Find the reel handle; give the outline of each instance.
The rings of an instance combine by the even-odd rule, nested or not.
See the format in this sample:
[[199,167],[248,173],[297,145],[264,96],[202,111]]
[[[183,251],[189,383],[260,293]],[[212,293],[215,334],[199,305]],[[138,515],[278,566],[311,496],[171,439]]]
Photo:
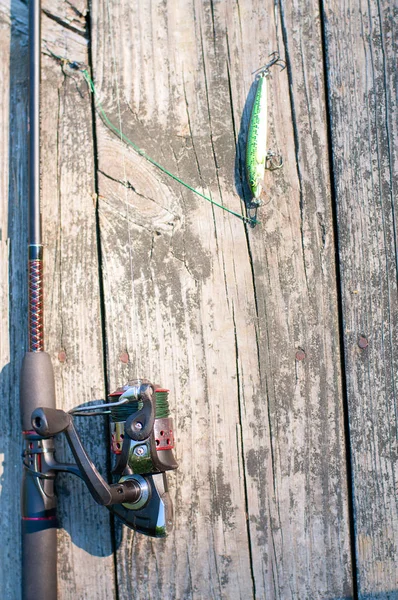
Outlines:
[[99,504],[106,506],[111,506],[115,504],[128,503],[134,503],[138,501],[141,495],[141,488],[138,482],[134,480],[127,480],[121,483],[113,484],[108,484],[103,478],[88,455],[74,426],[73,419],[69,414],[61,410],[57,409],[39,407],[32,412],[32,425],[37,434],[44,438],[53,436],[64,432],[82,477],[95,501]]

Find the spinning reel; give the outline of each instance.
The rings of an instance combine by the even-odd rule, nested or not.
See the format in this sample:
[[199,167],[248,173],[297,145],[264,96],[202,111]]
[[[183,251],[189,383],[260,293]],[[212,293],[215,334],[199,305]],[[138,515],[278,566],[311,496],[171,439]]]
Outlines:
[[[54,408],[36,407],[31,416],[32,430],[24,432],[25,447],[24,460],[26,482],[22,499],[23,513],[39,520],[45,515],[46,520],[55,512],[56,498],[54,492],[55,472],[62,471],[74,474],[83,479],[96,502],[107,507],[126,525],[141,533],[155,537],[165,537],[172,528],[173,510],[167,484],[166,471],[176,469],[177,465],[173,452],[174,444],[174,433],[173,422],[169,415],[168,392],[144,379],[131,381],[111,394],[110,398],[113,402],[75,408],[68,413]],[[108,413],[111,418],[111,430],[112,436],[111,449],[115,457],[111,484],[104,480],[87,453],[75,428],[74,417],[99,415]],[[65,434],[76,464],[59,463],[55,458],[54,435]]]

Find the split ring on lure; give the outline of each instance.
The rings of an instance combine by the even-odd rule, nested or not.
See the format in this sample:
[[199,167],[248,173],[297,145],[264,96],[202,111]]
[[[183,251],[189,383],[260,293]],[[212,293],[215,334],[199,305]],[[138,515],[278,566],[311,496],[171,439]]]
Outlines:
[[[267,111],[268,107],[267,80],[270,67],[277,64],[283,69],[286,65],[276,52],[269,55],[273,57],[269,63],[257,71],[258,83],[250,119],[246,149],[246,172],[248,184],[254,198],[254,203],[259,204],[258,200],[261,193],[261,184],[267,167],[267,163],[271,161],[275,158],[275,154],[266,150],[267,144]],[[283,165],[281,159],[280,164],[272,166],[272,169],[279,168]]]

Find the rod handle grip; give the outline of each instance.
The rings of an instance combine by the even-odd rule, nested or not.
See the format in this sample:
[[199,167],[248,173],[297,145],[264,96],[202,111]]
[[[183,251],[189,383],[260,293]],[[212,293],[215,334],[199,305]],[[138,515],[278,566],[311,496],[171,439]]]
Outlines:
[[31,418],[32,413],[37,407],[55,408],[55,391],[54,374],[50,356],[45,352],[27,352],[24,357],[21,370],[20,407],[21,412],[22,428],[25,432],[32,429]]
[[57,600],[57,532],[54,522],[47,520],[30,521],[26,520],[22,520],[22,600]]

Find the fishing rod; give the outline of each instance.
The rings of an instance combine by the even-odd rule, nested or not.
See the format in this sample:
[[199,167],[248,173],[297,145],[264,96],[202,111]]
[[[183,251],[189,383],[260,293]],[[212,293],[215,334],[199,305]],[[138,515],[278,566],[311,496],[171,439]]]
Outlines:
[[[56,474],[61,471],[79,476],[86,484],[95,501],[105,506],[127,526],[143,534],[155,537],[165,537],[173,527],[173,509],[168,490],[166,471],[178,468],[174,455],[174,428],[169,409],[168,390],[145,379],[136,379],[119,388],[109,396],[110,402],[89,403],[66,412],[56,408],[54,372],[49,354],[44,349],[43,292],[43,250],[40,203],[40,85],[41,49],[40,20],[41,0],[29,0],[29,183],[28,304],[28,349],[22,363],[20,387],[20,404],[23,439],[23,471],[21,501],[22,523],[22,595],[24,600],[57,600],[57,501],[55,485]],[[87,453],[75,427],[74,418],[108,414],[111,419],[111,449],[113,457],[112,483],[104,479]],[[69,464],[56,461],[54,437],[64,433],[76,463]]]

